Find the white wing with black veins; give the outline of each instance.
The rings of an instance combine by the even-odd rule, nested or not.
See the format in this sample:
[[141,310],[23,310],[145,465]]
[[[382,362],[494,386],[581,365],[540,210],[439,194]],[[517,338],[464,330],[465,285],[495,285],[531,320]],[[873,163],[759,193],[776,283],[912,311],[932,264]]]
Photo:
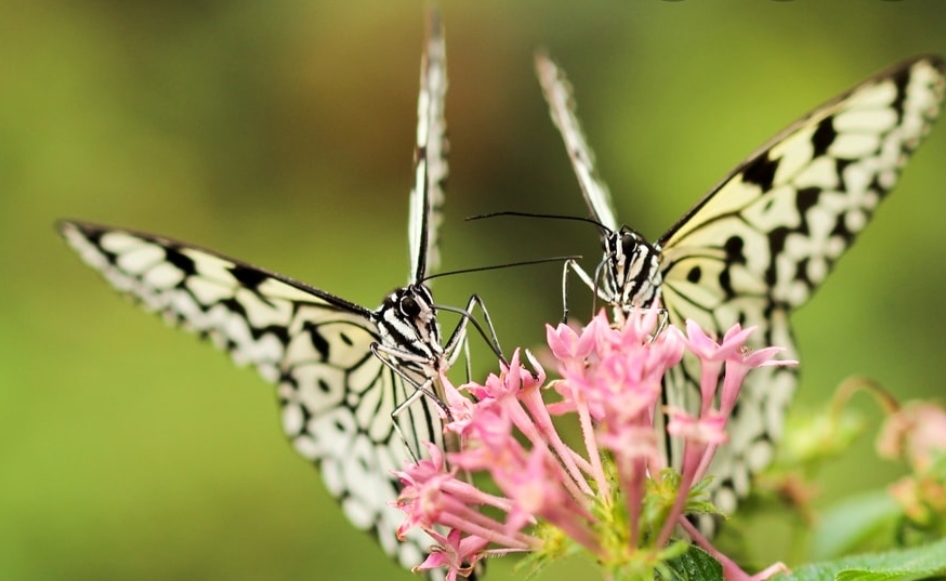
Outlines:
[[[661,300],[673,323],[682,327],[688,318],[720,336],[735,323],[761,328],[752,338],[753,346],[774,345],[788,348],[788,358],[794,357],[794,344],[788,320],[789,312],[805,303],[873,216],[876,207],[893,188],[908,157],[925,137],[941,108],[944,95],[944,61],[938,56],[919,56],[883,71],[793,124],[741,164],[652,246],[658,253]],[[749,375],[730,425],[730,444],[719,450],[713,468],[716,505],[729,512],[749,492],[751,476],[769,466],[774,454],[773,444],[781,437],[786,409],[798,381],[793,367],[764,367]],[[612,231],[617,228],[607,191],[594,170],[593,159],[575,116],[571,90],[561,71],[543,55],[537,56],[537,67],[554,122],[560,128],[585,198],[592,213]],[[699,410],[699,366],[695,358],[689,357],[673,371],[665,387],[668,404]],[[622,269],[609,274],[619,290],[639,284],[633,277],[623,282],[623,272],[652,272],[647,266],[622,265]],[[614,304],[619,309],[641,305],[635,304]],[[679,458],[679,450],[670,450],[671,457]],[[622,294],[616,294],[611,303],[619,303]]]
[[[944,96],[944,63],[938,56],[920,56],[890,68],[819,108],[775,137],[714,188],[660,240],[663,302],[676,325],[689,318],[720,334],[737,322],[761,328],[752,336],[753,346],[776,345],[788,348],[787,358],[796,357],[787,314],[804,304],[824,281],[832,268],[873,216],[876,208],[897,183],[899,173],[938,115]],[[727,510],[735,509],[736,497],[748,495],[750,476],[766,467],[774,456],[773,443],[781,438],[786,410],[797,382],[795,367],[761,368],[748,376],[730,432],[731,443],[716,457],[717,501]],[[684,378],[678,376],[676,397],[697,398],[699,378],[692,360]]]
[[439,227],[442,220],[442,209],[444,202],[444,188],[448,173],[447,155],[450,149],[446,136],[445,101],[447,85],[445,41],[438,14],[432,12],[429,26],[430,32],[421,68],[420,92],[418,102],[418,121],[415,154],[415,184],[410,197],[409,241],[411,261],[411,278],[409,283],[420,283],[426,275],[439,269]]
[[585,137],[576,113],[576,104],[571,86],[564,73],[546,54],[540,52],[536,56],[536,70],[550,109],[551,116],[565,143],[568,154],[586,202],[595,220],[614,232],[619,228],[608,187],[599,176],[595,167],[595,156]]
[[[422,533],[401,544],[394,534],[404,515],[388,504],[397,498],[399,483],[389,474],[410,458],[405,445],[395,431],[391,413],[413,390],[370,352],[370,345],[379,339],[372,312],[297,281],[196,247],[160,237],[82,222],[62,221],[58,229],[85,262],[100,272],[114,287],[138,299],[146,310],[160,314],[166,321],[208,338],[215,346],[230,353],[237,365],[253,365],[266,381],[275,384],[285,432],[297,452],[318,466],[326,485],[355,527],[375,534],[385,552],[409,568],[421,562],[431,541]],[[429,426],[413,426],[416,415],[405,413],[397,417],[403,432],[437,435]]]
[[[386,553],[407,569],[422,563],[433,541],[417,528],[409,532],[405,543],[397,540],[396,531],[405,516],[393,506],[401,486],[391,473],[417,456],[425,456],[427,441],[445,449],[439,403],[422,396],[402,409],[398,406],[417,394],[417,385],[436,379],[449,363],[442,346],[432,295],[423,282],[426,272],[438,265],[437,234],[447,172],[444,103],[447,81],[444,37],[439,15],[432,11],[421,71],[414,189],[411,194],[409,232],[411,258],[410,285],[390,293],[374,312],[302,283],[198,247],[148,234],[76,221],[61,221],[58,229],[83,260],[101,273],[114,287],[138,299],[146,310],[161,314],[165,320],[210,339],[217,347],[230,353],[236,364],[252,364],[265,380],[276,385],[284,430],[297,452],[318,466],[326,485],[355,527],[373,533]],[[442,581],[443,571],[428,571],[428,579]],[[384,354],[376,357],[371,348],[377,343]]]

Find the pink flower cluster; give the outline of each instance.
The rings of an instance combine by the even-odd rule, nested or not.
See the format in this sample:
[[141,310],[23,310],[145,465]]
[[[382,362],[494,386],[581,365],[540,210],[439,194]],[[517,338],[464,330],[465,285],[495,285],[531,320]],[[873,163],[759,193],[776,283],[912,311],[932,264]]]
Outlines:
[[931,533],[933,537],[946,533],[946,410],[941,404],[924,401],[914,401],[899,409],[888,417],[877,440],[877,448],[880,456],[889,459],[904,459],[910,467],[911,473],[887,487],[890,495],[897,501],[908,521],[921,530]]
[[[431,445],[429,457],[396,473],[405,485],[398,504],[408,515],[399,533],[418,525],[439,543],[419,569],[446,568],[448,581],[468,575],[477,561],[487,556],[515,552],[562,552],[561,546],[581,546],[606,567],[626,573],[635,566],[651,572],[674,553],[672,536],[678,525],[722,563],[728,580],[753,579],[714,549],[686,519],[687,509],[700,504],[701,482],[717,447],[726,441],[725,427],[746,374],[756,366],[794,364],[772,359],[778,348],[749,351],[744,344],[753,330],[734,326],[719,343],[688,321],[686,333],[672,326],[663,326],[658,308],[633,312],[619,329],[611,326],[603,312],[579,333],[565,325],[547,328],[547,340],[562,379],[546,383],[545,371],[528,351],[524,354],[534,372],[524,367],[519,350],[499,375],[490,375],[483,384],[471,383],[456,388],[442,377],[449,419],[446,430],[460,442],[459,450],[446,455]],[[689,351],[701,361],[701,406],[697,415],[681,409],[663,409],[660,404],[664,377]],[[583,449],[578,451],[566,444],[553,425],[552,416],[574,413],[581,428]],[[677,475],[664,464],[665,433],[682,440],[683,459]],[[471,485],[467,474],[486,472],[490,475],[503,496],[488,494]],[[561,399],[548,405],[542,398],[542,387],[554,388]]]

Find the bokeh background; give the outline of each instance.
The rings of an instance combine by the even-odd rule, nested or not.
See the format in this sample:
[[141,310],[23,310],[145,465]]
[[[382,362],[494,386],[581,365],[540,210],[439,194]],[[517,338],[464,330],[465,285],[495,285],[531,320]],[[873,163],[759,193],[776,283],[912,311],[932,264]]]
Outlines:
[[[250,370],[235,370],[226,358],[124,302],[62,244],[51,227],[58,217],[76,217],[146,230],[197,243],[293,276],[370,307],[407,277],[406,223],[424,6],[418,1],[356,0],[346,2],[1,0],[0,10],[0,580],[200,579],[204,580],[408,578],[344,520],[313,469],[286,446],[279,428],[272,390]],[[599,252],[595,233],[583,224],[501,220],[464,224],[465,215],[505,209],[584,215],[577,185],[534,78],[532,52],[542,45],[564,66],[576,88],[580,112],[623,221],[655,238],[745,155],[798,116],[881,68],[920,52],[946,53],[946,3],[928,0],[748,1],[443,1],[451,79],[447,105],[452,151],[443,252],[446,270],[579,252],[592,266]],[[823,402],[843,378],[858,372],[875,378],[901,397],[941,396],[944,371],[946,128],[939,127],[919,151],[890,200],[824,289],[794,319],[803,359],[799,407]],[[549,265],[438,279],[438,300],[459,305],[474,291],[485,297],[505,346],[536,346],[560,311],[559,266]],[[826,467],[820,481],[825,503],[855,491],[881,487],[899,469],[872,461],[867,439],[850,455]],[[575,578],[583,564],[569,562],[542,575],[544,580]],[[514,578],[511,558],[490,563],[490,579]],[[495,367],[488,356],[476,358],[480,374]],[[860,406],[875,423],[879,415],[864,397]],[[789,558],[777,543],[764,558]]]

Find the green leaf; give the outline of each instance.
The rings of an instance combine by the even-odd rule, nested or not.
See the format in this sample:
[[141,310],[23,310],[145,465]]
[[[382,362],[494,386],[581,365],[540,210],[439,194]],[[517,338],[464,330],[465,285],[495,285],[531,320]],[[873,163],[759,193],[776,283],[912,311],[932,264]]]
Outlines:
[[850,551],[867,541],[879,531],[886,527],[891,527],[903,515],[900,507],[886,491],[875,491],[847,499],[824,511],[812,537],[810,553],[813,559],[823,559],[835,557]]
[[778,581],[909,581],[929,578],[946,574],[946,540],[921,547],[883,553],[859,555],[832,562],[808,565],[800,568],[788,575],[774,578]]
[[670,574],[669,581],[723,581],[721,565],[707,553],[695,546],[691,545],[686,552],[678,557],[668,560],[665,564]]

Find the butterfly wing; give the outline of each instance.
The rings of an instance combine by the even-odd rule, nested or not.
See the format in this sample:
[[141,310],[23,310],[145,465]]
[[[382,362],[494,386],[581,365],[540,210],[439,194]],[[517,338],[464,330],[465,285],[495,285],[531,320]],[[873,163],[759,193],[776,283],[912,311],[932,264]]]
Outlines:
[[415,184],[410,197],[409,238],[411,261],[411,283],[420,283],[428,273],[436,270],[439,266],[438,233],[442,217],[442,208],[444,201],[444,184],[448,174],[447,156],[448,147],[444,106],[447,87],[445,41],[439,14],[431,9],[428,23],[429,29],[426,49],[422,59],[420,89],[418,108],[417,142],[415,150]]
[[[237,365],[252,364],[266,381],[275,384],[285,433],[298,453],[317,465],[327,486],[355,527],[374,533],[386,553],[409,569],[422,561],[432,541],[421,533],[401,544],[394,534],[404,515],[388,504],[396,499],[400,487],[389,471],[401,468],[410,455],[395,430],[390,412],[413,390],[371,353],[370,346],[379,336],[370,311],[307,285],[204,249],[152,235],[80,222],[64,221],[59,224],[61,234],[87,264],[100,272],[113,286],[139,300],[144,309],[160,314],[167,322],[208,338],[215,346],[230,353]],[[425,425],[412,425],[419,416],[410,412],[397,416],[402,433],[419,434],[443,445],[438,415],[429,411]]]
[[[298,452],[318,466],[326,485],[356,528],[373,532],[387,554],[409,569],[423,562],[432,540],[419,530],[409,531],[407,542],[397,541],[396,531],[404,515],[392,506],[401,487],[390,473],[412,458],[410,450],[423,454],[426,441],[444,448],[442,424],[435,402],[423,397],[392,417],[397,407],[417,390],[390,366],[399,360],[384,362],[370,351],[373,343],[409,353],[417,340],[395,306],[385,304],[375,312],[298,282],[198,247],[149,234],[79,222],[62,221],[58,229],[80,256],[118,289],[138,299],[147,311],[158,312],[169,322],[207,337],[240,364],[253,364],[265,380],[276,384],[284,430]],[[427,270],[438,267],[437,236],[447,170],[444,107],[446,72],[444,36],[437,12],[430,10],[430,28],[422,64],[414,190],[410,201],[411,288],[418,297],[430,297],[420,286]],[[426,366],[416,363],[397,370],[421,384],[427,377]],[[439,330],[432,322],[429,339],[438,343],[420,352],[440,353]],[[397,328],[399,333],[381,333],[378,325]],[[429,571],[429,579],[443,580],[442,571]]]
[[576,107],[571,86],[563,72],[547,55],[539,52],[536,56],[536,69],[545,98],[549,105],[552,118],[563,139],[586,202],[594,218],[611,231],[617,231],[620,227],[616,219],[610,194],[606,185],[599,177],[595,168],[594,155],[583,134],[576,112]]
[[[673,323],[680,325],[689,317],[706,329],[721,333],[737,322],[761,328],[754,336],[755,345],[780,345],[794,352],[787,314],[807,301],[874,214],[875,209],[895,185],[900,171],[939,113],[944,94],[944,63],[938,56],[920,56],[890,68],[821,107],[785,130],[735,169],[658,241],[663,275],[662,297]],[[714,472],[722,476],[722,484],[741,496],[748,493],[749,475],[765,467],[772,456],[772,444],[781,435],[784,413],[796,384],[794,371],[788,368],[767,368],[750,374],[731,428],[730,458],[722,454]],[[677,398],[695,397],[700,378],[692,360],[673,380]]]

